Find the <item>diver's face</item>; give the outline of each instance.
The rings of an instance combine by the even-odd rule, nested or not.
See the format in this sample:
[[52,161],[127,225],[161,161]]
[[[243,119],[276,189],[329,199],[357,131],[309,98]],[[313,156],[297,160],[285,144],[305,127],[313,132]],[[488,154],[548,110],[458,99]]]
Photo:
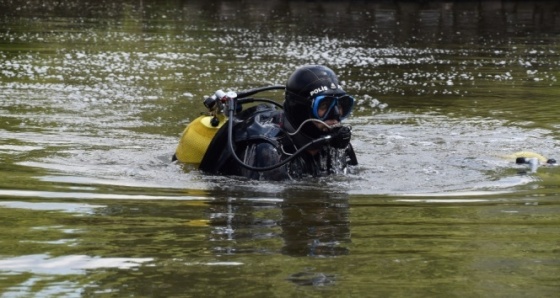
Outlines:
[[[336,118],[326,119],[323,118],[330,116],[325,114],[332,112],[332,108],[334,108],[329,103],[325,101],[325,102],[320,104],[317,109],[317,115],[319,119],[325,119],[321,121],[325,122],[328,126],[331,126],[336,125],[340,123],[338,119],[337,120],[339,113],[336,113]],[[327,132],[331,129],[322,123],[318,122],[313,122],[320,130],[324,132]],[[339,106],[335,108],[341,109],[343,108]]]
[[317,109],[317,114],[319,117],[319,119],[323,119],[326,115],[330,107],[328,102],[326,101],[322,101],[319,105]]

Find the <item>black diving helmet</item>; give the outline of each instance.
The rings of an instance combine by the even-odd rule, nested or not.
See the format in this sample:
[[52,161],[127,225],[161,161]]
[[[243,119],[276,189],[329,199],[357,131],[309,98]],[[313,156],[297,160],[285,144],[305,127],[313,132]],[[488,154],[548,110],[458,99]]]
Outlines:
[[312,123],[306,121],[310,119],[317,119],[323,121],[331,119],[342,120],[347,117],[351,113],[354,103],[354,99],[343,90],[336,75],[330,68],[319,65],[310,65],[300,67],[290,76],[286,85],[284,107],[287,124],[287,128],[293,132],[301,127],[301,131],[309,138],[316,138],[321,136],[325,132]]

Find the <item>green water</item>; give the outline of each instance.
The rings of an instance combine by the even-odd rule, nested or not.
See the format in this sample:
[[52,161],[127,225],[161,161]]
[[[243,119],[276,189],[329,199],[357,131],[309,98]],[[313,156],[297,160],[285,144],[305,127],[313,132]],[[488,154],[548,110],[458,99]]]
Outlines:
[[[0,1],[0,288],[0,297],[263,297],[556,297],[560,291],[560,194],[560,167],[542,166],[533,174],[525,166],[515,165],[512,153],[526,150],[560,160],[559,137],[560,7],[554,2],[414,2],[188,1]],[[218,89],[238,90],[283,83],[297,66],[311,63],[326,64],[338,73],[347,91],[359,99],[350,120],[359,164],[349,175],[289,182],[259,182],[230,177],[213,177],[169,161],[184,126],[204,111],[202,99]],[[264,94],[281,102],[281,92]]]

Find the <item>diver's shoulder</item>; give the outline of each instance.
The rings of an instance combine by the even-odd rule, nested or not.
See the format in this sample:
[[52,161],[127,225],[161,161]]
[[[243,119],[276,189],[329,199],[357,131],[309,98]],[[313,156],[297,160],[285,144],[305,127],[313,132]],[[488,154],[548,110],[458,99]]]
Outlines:
[[236,142],[247,140],[251,140],[264,139],[270,142],[271,141],[284,134],[282,126],[283,111],[276,109],[272,106],[267,104],[260,104],[243,110],[240,114],[238,118],[240,121],[236,123],[235,128],[234,138]]

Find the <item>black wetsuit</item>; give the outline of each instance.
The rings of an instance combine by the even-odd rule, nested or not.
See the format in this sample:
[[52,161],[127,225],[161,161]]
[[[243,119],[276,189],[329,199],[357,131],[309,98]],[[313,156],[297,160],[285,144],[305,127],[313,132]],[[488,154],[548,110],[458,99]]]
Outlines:
[[[283,166],[267,171],[256,171],[244,168],[236,161],[229,151],[227,142],[228,124],[224,124],[220,129],[212,141],[199,167],[204,172],[212,174],[231,175],[243,176],[251,179],[266,180],[276,180],[297,179],[307,176],[318,177],[332,174],[345,173],[348,165],[357,165],[356,156],[350,144],[344,149],[339,149],[326,144],[317,148],[314,154],[305,151]],[[247,109],[239,113],[235,120],[233,130],[233,141],[236,154],[245,164],[255,167],[265,167],[273,165],[287,158],[296,152],[298,148],[291,137],[284,128],[285,119],[283,111],[275,109],[272,105],[262,104]]]

